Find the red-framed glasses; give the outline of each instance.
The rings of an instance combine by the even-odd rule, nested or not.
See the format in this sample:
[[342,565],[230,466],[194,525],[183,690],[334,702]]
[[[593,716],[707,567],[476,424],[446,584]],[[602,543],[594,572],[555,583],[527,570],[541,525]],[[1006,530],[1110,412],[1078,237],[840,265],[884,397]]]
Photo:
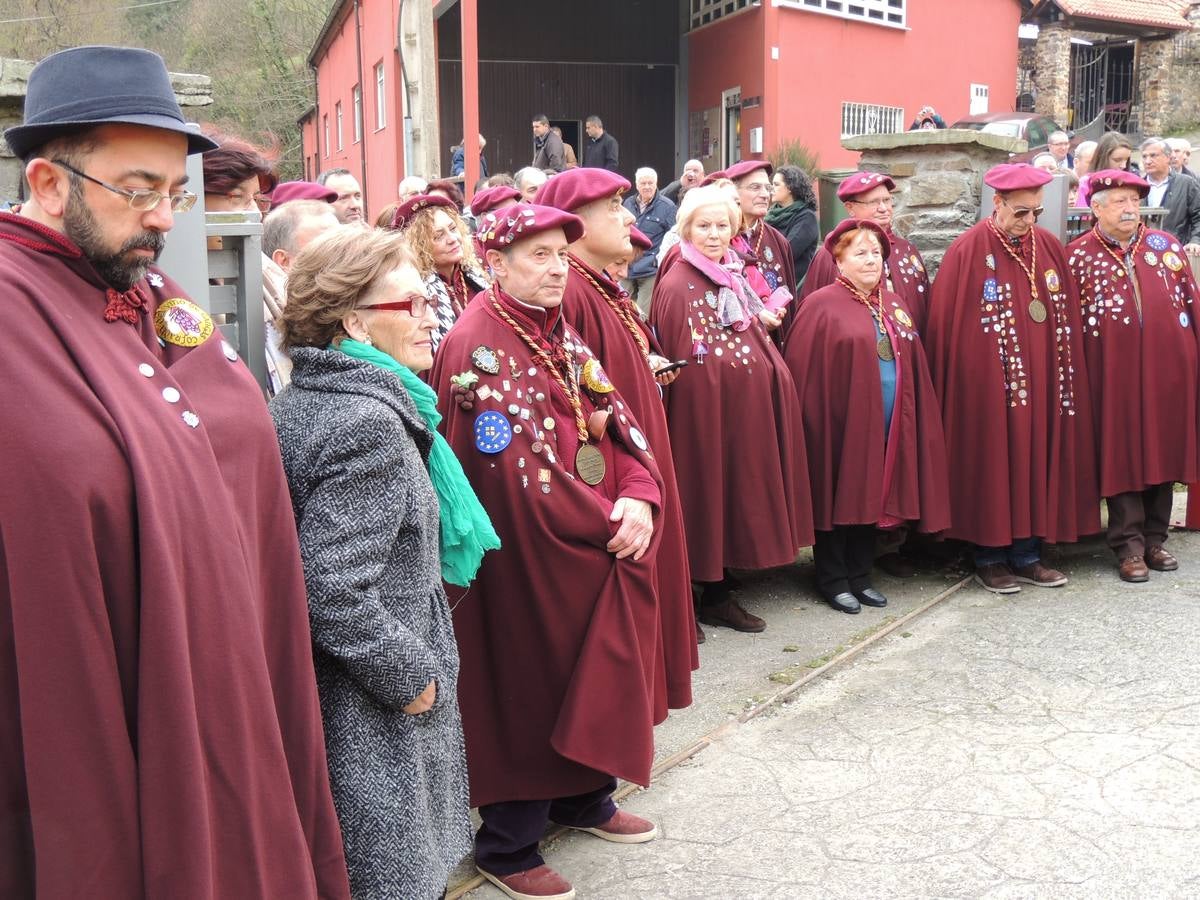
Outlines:
[[420,318],[424,316],[430,305],[426,297],[417,295],[400,300],[368,305],[359,307],[363,311],[405,311],[413,318]]

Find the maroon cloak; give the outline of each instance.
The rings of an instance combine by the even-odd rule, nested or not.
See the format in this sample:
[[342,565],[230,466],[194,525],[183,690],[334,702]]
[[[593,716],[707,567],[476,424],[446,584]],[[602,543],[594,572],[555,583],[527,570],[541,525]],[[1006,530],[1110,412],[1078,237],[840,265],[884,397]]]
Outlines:
[[[667,708],[682,708],[691,704],[691,672],[699,667],[690,577],[683,521],[662,394],[643,352],[629,328],[636,328],[652,353],[660,351],[628,295],[606,276],[573,256],[561,307],[564,321],[571,325],[601,362],[628,405],[634,417],[645,428],[647,440],[655,455],[664,485],[662,512],[657,525],[663,534],[656,558],[655,573],[661,622],[659,680],[656,692],[656,720],[665,717]],[[627,311],[624,320],[614,311],[614,305]],[[583,272],[593,279],[599,290],[589,282]]]
[[1107,497],[1173,481],[1190,482],[1200,477],[1200,371],[1195,301],[1196,285],[1179,241],[1170,234],[1142,226],[1131,244],[1135,275],[1140,293],[1140,307],[1124,265],[1125,252],[1093,229],[1068,246],[1068,261],[1078,286],[1083,313],[1084,344],[1098,448],[1100,494]]
[[[642,560],[618,559],[605,548],[618,526],[608,520],[615,500],[623,496],[660,504],[662,481],[645,437],[619,392],[581,392],[585,416],[604,406],[614,412],[600,447],[608,463],[604,480],[592,488],[574,475],[579,440],[573,412],[559,385],[533,361],[531,351],[494,309],[490,298],[496,295],[507,313],[545,346],[550,339],[565,345],[579,368],[593,356],[558,313],[526,307],[494,288],[474,300],[442,342],[429,381],[438,390],[442,428],[500,536],[503,549],[488,553],[471,588],[453,604],[453,614],[462,663],[459,687],[473,805],[569,796],[600,788],[611,775],[648,785],[652,756],[657,672],[661,669],[654,569],[661,515],[656,515],[656,538]],[[450,377],[469,372],[478,376],[472,410],[457,404]]]
[[745,263],[747,277],[752,279],[754,270],[761,274],[770,292],[783,285],[793,296],[793,300],[784,307],[786,311],[781,325],[769,335],[775,346],[781,347],[790,327],[790,321],[795,312],[797,288],[791,246],[786,236],[763,219],[756,223],[749,231],[743,233],[739,236],[748,246],[749,250],[734,248]]
[[[0,477],[0,743],[0,897],[350,897],[340,833],[331,799],[295,526],[275,436],[261,391],[217,331],[192,349],[158,340],[154,312],[182,291],[155,271],[124,296],[143,309],[120,303],[71,241],[18,215],[0,215],[6,350],[0,357],[0,453],[6,464]],[[105,322],[106,306],[119,316]]]
[[[691,361],[665,392],[670,438],[681,496],[693,580],[701,582],[721,581],[725,568],[758,569],[794,563],[800,547],[813,544],[813,535],[804,436],[794,384],[781,356],[757,320],[741,333],[720,325],[715,314],[718,286],[677,253],[655,282],[650,321],[666,357]],[[697,357],[697,342],[702,342],[707,355]]]
[[828,532],[836,525],[872,524],[890,528],[911,521],[923,532],[939,532],[949,527],[949,500],[945,448],[937,398],[930,380],[923,346],[913,330],[913,318],[898,294],[883,291],[883,314],[896,358],[896,388],[890,432],[886,434],[876,327],[870,311],[843,285],[837,282],[811,295],[798,312],[784,356],[794,378],[803,413],[815,529]]
[[[1030,316],[1031,284],[1024,270],[1008,254],[988,219],[970,228],[950,245],[934,282],[924,342],[933,384],[940,400],[948,460],[952,524],[947,535],[988,547],[1008,546],[1016,539],[1038,536],[1052,542],[1068,542],[1099,530],[1099,505],[1090,396],[1083,347],[1078,297],[1062,246],[1048,231],[1038,228],[1021,242],[1022,259],[1035,275],[1038,295],[1047,315],[1040,324]],[[1036,267],[1031,251],[1036,239]]]
[[[889,255],[884,264],[885,287],[900,296],[913,320],[918,334],[923,334],[927,318],[930,282],[920,253],[912,243],[894,231],[888,230],[888,237],[891,247]],[[834,283],[839,274],[834,257],[822,246],[815,255],[799,292],[798,307],[812,293]]]

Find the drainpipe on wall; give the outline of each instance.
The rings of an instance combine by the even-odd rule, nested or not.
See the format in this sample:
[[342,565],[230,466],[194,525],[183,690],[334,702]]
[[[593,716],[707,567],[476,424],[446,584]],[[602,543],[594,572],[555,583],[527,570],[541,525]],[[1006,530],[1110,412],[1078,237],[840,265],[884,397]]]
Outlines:
[[319,79],[318,68],[310,63],[309,67],[312,73],[314,86],[314,140],[316,155],[316,170],[312,176],[314,182],[319,173],[321,165],[321,138],[322,132],[319,93]]
[[399,0],[398,4],[396,34],[396,51],[398,56],[404,101],[403,116],[403,173],[406,177],[411,171],[414,151],[413,140],[412,103],[403,48],[403,16],[404,0]]
[[[354,4],[357,72],[360,96],[365,95],[364,88],[361,31],[360,8],[360,0],[355,0]],[[365,120],[362,125],[362,138],[360,146],[360,184],[364,199],[364,219],[367,219],[368,211],[366,201],[368,195],[368,183],[366,159],[367,128]]]

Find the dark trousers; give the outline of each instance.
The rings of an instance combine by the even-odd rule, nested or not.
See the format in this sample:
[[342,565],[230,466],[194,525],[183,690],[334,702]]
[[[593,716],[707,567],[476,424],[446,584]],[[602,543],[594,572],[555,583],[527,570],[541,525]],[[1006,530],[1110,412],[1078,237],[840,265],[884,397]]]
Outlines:
[[1119,560],[1134,556],[1144,556],[1147,547],[1160,546],[1166,542],[1173,500],[1173,482],[1153,486],[1141,491],[1127,492],[1106,498],[1108,513],[1107,543]]
[[988,547],[976,545],[974,551],[974,558],[977,568],[997,564],[1006,565],[1014,569],[1024,568],[1041,560],[1041,539],[1037,537],[1028,537],[1014,540],[1012,544],[1005,547]]
[[832,531],[817,531],[813,549],[818,591],[827,599],[839,594],[871,587],[870,572],[875,550],[876,530],[873,525],[842,525],[834,527]]
[[475,837],[475,862],[478,867],[494,875],[505,876],[543,865],[544,861],[538,851],[538,844],[549,823],[580,827],[594,827],[606,823],[618,811],[611,797],[617,785],[615,778],[600,788],[583,794],[551,800],[511,801],[479,806],[482,824]]

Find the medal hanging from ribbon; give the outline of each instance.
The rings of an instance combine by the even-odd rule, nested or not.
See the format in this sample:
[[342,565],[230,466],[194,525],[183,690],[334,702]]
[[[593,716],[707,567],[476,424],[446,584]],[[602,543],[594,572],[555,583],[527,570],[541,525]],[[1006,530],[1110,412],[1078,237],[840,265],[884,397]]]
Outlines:
[[[603,481],[606,473],[606,462],[600,450],[593,444],[588,420],[584,417],[581,393],[573,362],[564,347],[559,343],[550,342],[550,351],[544,348],[510,316],[497,299],[493,289],[488,289],[488,299],[497,314],[530,349],[535,363],[546,372],[559,387],[573,410],[580,445],[575,455],[575,471],[586,484],[593,486]],[[552,429],[554,420],[547,416],[546,429]],[[597,426],[601,428],[608,423],[606,417],[602,424]],[[604,435],[601,429],[597,441]]]
[[854,297],[867,308],[871,315],[881,336],[877,339],[876,346],[877,354],[880,360],[887,362],[893,361],[896,355],[883,320],[882,293],[878,284],[870,294],[862,292],[845,276],[838,274],[836,281],[851,292]]
[[1029,238],[1031,242],[1031,265],[1027,265],[1018,252],[1011,246],[1011,242],[1000,230],[993,220],[987,219],[988,226],[1000,241],[1004,250],[1020,267],[1024,272],[1027,278],[1031,289],[1032,299],[1027,308],[1028,314],[1033,321],[1040,324],[1046,321],[1048,314],[1048,310],[1045,304],[1040,298],[1036,279],[1037,263],[1037,245],[1036,234],[1031,232]]

